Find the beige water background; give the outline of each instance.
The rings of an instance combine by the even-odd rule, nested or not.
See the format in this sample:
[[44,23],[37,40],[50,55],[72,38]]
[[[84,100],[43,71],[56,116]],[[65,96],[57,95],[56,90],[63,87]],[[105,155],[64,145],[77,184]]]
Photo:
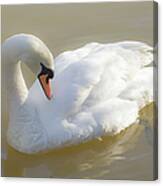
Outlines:
[[[8,37],[14,34],[23,32],[33,34],[37,36],[45,42],[55,56],[63,51],[79,47],[88,42],[101,42],[105,43],[126,40],[136,40],[143,41],[151,45],[153,44],[153,6],[152,2],[127,2],[125,3],[105,3],[83,4],[41,5],[2,6],[2,42]],[[151,104],[141,111],[140,123],[133,125],[118,135],[111,137],[106,137],[101,140],[96,140],[83,144],[58,150],[44,154],[32,155],[26,155],[18,152],[7,145],[8,156],[6,160],[2,160],[2,176],[42,177],[73,178],[116,179],[121,179],[152,180],[154,167],[153,160],[153,127],[153,104]],[[6,99],[2,91],[2,127],[5,128],[8,122],[8,114],[6,104]],[[24,68],[24,75],[29,87],[34,76],[28,70]],[[3,90],[3,81],[2,88]],[[3,71],[3,63],[2,68]]]

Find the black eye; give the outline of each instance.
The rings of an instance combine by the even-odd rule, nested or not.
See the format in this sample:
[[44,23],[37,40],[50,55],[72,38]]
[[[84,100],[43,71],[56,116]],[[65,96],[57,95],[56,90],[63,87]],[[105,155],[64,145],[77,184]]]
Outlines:
[[46,65],[44,65],[41,63],[40,62],[41,67],[41,71],[38,76],[38,77],[44,74],[47,74],[48,76],[48,78],[52,79],[54,77],[54,73],[53,70],[52,70],[48,68],[44,66]]

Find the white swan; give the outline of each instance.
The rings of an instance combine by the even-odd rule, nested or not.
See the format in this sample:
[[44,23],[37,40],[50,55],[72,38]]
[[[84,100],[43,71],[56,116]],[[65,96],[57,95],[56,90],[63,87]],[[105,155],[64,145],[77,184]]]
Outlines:
[[[140,109],[153,100],[153,67],[149,65],[153,59],[152,48],[146,44],[140,42],[130,41],[108,44],[90,43],[79,49],[62,53],[53,61],[52,55],[43,42],[33,35],[22,34],[18,34],[7,39],[2,46],[2,58],[6,66],[6,76],[5,81],[9,95],[10,110],[9,111],[10,117],[7,135],[8,143],[14,148],[21,152],[28,153],[34,153],[38,152],[79,143],[99,137],[103,135],[112,135],[118,133],[136,121],[138,117],[138,113]],[[28,92],[22,73],[20,65],[21,62],[25,63],[35,74],[38,78]],[[52,77],[55,69],[55,78]],[[50,82],[52,85],[52,91],[50,87]],[[53,93],[53,98],[50,94]]]

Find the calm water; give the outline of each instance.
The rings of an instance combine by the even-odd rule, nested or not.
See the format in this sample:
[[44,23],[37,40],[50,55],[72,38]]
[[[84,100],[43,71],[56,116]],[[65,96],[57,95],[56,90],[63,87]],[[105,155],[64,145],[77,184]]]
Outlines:
[[[74,49],[81,46],[86,43],[93,41],[102,42],[104,43],[125,40],[140,40],[152,45],[153,41],[152,3],[148,2],[142,3],[110,3],[82,4],[48,5],[40,6],[36,5],[28,6],[2,6],[2,41],[13,34],[22,32],[34,34],[43,40],[51,50],[54,56],[65,50]],[[140,112],[140,122],[133,125],[119,134],[113,137],[106,137],[101,140],[96,140],[83,144],[58,150],[44,154],[34,155],[26,155],[18,152],[7,145],[8,156],[6,160],[2,160],[3,172],[3,176],[43,177],[76,178],[111,179],[132,179],[151,180],[153,177],[153,127],[153,104],[150,104]],[[5,94],[2,91],[2,126],[4,130],[7,127],[8,117]],[[30,86],[33,78],[32,73],[23,67],[24,73],[28,86]],[[2,90],[4,85],[2,81]],[[2,131],[2,137],[5,131]],[[4,138],[2,143],[5,144]]]

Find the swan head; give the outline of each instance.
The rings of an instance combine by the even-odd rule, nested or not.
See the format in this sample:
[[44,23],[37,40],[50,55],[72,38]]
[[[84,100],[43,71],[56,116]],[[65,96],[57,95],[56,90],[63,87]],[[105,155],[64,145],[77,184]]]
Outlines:
[[6,40],[5,45],[7,49],[6,51],[8,51],[6,55],[9,56],[9,61],[12,61],[13,65],[15,62],[15,64],[19,61],[20,61],[26,64],[39,80],[41,86],[45,94],[48,99],[51,99],[52,95],[51,90],[51,86],[50,82],[51,80],[54,76],[54,63],[53,56],[48,48],[40,39],[35,36],[27,34],[18,34],[13,36]]

